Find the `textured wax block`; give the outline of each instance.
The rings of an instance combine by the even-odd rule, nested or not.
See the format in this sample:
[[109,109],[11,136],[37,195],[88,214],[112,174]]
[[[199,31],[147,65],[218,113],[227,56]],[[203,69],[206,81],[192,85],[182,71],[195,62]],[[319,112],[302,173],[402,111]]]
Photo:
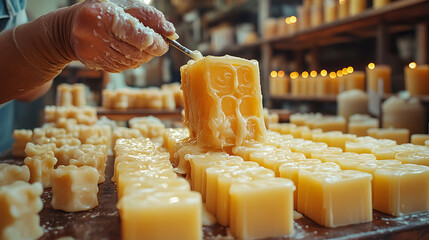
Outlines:
[[163,135],[163,147],[167,149],[167,150],[170,154],[170,161],[174,163],[174,145],[178,142],[184,139],[189,137],[189,130],[186,128],[168,128],[164,130]]
[[42,184],[38,183],[30,184],[22,181],[18,181],[6,186],[0,186],[0,211],[1,215],[0,220],[0,239],[8,240],[25,239],[37,239],[43,235],[43,230],[40,224],[40,219],[38,213],[43,209],[43,204],[40,197],[43,192]]
[[115,147],[116,141],[119,139],[123,138],[128,139],[137,138],[141,138],[142,136],[139,130],[135,129],[132,129],[124,127],[118,127],[113,130],[113,134],[112,138],[113,142],[113,147]]
[[60,166],[52,172],[52,190],[53,196],[51,204],[53,208],[69,212],[85,211],[93,208],[98,205],[98,198],[97,200],[99,174],[95,168],[87,166],[78,167],[73,165],[67,166]]
[[99,183],[105,182],[105,170],[107,158],[106,147],[102,145],[97,146],[88,144],[84,144],[74,150],[73,157],[69,162],[70,165],[74,165],[79,167],[82,166],[90,166],[96,168],[99,174]]
[[268,129],[269,127],[269,130],[281,133],[282,134],[290,134],[291,130],[292,129],[296,127],[296,125],[292,123],[270,123]]
[[293,223],[294,225],[293,217],[294,213],[293,206],[293,192],[295,188],[293,182],[287,179],[279,178],[269,178],[267,179],[255,180],[243,183],[233,183],[230,189],[231,199],[231,222],[230,226],[231,232],[236,238],[243,239],[256,239],[272,237],[281,237],[285,235],[289,235],[294,232]]
[[122,233],[122,239],[126,240],[137,239],[142,239],[163,240],[167,239],[188,240],[195,240],[202,239],[203,235],[202,228],[202,203],[200,194],[196,192],[184,191],[179,192],[162,192],[130,194],[122,198],[118,204],[120,212]]
[[396,153],[394,158],[397,160],[401,161],[403,163],[408,163],[422,165],[429,166],[429,151],[427,150],[425,151],[416,151],[404,152],[400,152]]
[[184,123],[190,130],[190,135],[197,139],[198,144],[220,148],[227,146],[239,146],[243,144],[244,140],[262,140],[266,132],[263,113],[259,71],[257,62],[229,56],[219,57],[214,57],[210,56],[196,61],[190,61],[188,64],[181,67],[182,88],[185,102],[185,116]]
[[118,199],[121,200],[122,196],[126,196],[131,195],[137,192],[156,192],[181,191],[185,192],[191,190],[189,182],[185,179],[181,177],[171,178],[159,178],[143,177],[129,183],[123,187],[121,194],[118,191]]
[[8,185],[16,181],[21,181],[28,182],[30,178],[30,172],[27,166],[23,165],[24,166],[13,165],[4,163],[0,163],[0,186],[7,185]]
[[54,152],[56,151],[56,147],[54,143],[39,145],[33,143],[29,143],[26,145],[25,152],[28,157],[34,157],[32,156],[43,154],[49,152],[49,151]]
[[13,135],[12,136],[14,140],[14,142],[12,146],[13,150],[12,155],[13,153],[13,156],[25,157],[26,156],[25,151],[24,152],[27,143],[32,141],[33,135],[33,134],[32,130],[21,129],[17,130],[19,129],[13,131]]
[[51,187],[51,175],[55,165],[57,163],[57,159],[52,151],[48,151],[48,152],[30,157],[26,157],[24,161],[25,165],[29,168],[30,172],[30,183],[41,182],[44,188]]

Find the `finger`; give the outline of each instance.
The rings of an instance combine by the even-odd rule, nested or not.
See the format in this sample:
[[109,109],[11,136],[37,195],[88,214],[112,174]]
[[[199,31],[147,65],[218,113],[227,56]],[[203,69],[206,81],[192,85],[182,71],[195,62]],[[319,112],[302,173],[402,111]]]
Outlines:
[[117,51],[121,53],[127,58],[135,60],[141,62],[139,63],[148,62],[155,56],[149,54],[145,51],[141,51],[133,46],[127,43],[120,41],[115,41],[111,42],[111,47]]
[[131,67],[139,64],[139,61],[135,61],[137,60],[127,58],[126,56],[112,48],[111,47],[111,51],[109,51],[109,55],[108,57],[117,63],[119,63],[123,65]]
[[126,12],[130,14],[136,18],[146,26],[152,28],[156,32],[163,36],[167,37],[172,35],[176,32],[174,25],[170,22],[166,20],[164,14],[155,8],[147,5],[143,5],[140,7],[136,7],[125,9],[125,13]]

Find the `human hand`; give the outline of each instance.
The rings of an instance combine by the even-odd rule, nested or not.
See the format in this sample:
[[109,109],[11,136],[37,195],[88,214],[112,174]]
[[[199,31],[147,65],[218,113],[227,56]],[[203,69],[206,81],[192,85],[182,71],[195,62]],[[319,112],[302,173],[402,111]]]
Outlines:
[[163,37],[173,36],[175,33],[175,29],[172,23],[168,22],[160,11],[143,3],[143,1],[137,0],[86,0],[80,4],[74,5],[71,10],[73,13],[73,18],[70,36],[70,43],[77,58],[88,67],[96,69],[101,69],[110,72],[119,72],[131,68],[135,68],[157,56],[161,56],[168,51],[168,45]]

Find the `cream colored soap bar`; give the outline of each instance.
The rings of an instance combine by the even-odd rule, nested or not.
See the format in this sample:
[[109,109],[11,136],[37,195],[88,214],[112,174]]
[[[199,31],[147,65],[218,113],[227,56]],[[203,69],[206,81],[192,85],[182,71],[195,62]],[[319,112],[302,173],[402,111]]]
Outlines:
[[293,218],[294,213],[293,206],[293,193],[295,188],[293,182],[287,179],[279,178],[269,178],[267,179],[255,180],[243,183],[233,183],[230,188],[231,202],[231,218],[230,229],[234,237],[241,239],[256,239],[272,237],[281,237],[285,235],[289,235],[294,233]]
[[322,226],[329,227],[336,227],[372,221],[371,181],[372,175],[362,172],[351,170],[346,170],[338,172],[314,172],[306,170],[301,170],[298,177],[299,187],[299,191],[304,194],[298,194],[298,210],[305,215]]
[[170,178],[164,178],[150,177],[146,176],[135,180],[135,181],[124,186],[122,190],[122,195],[117,194],[119,200],[123,197],[121,196],[126,196],[131,195],[137,192],[148,192],[146,193],[155,192],[166,192],[170,191],[179,192],[184,192],[191,191],[190,185],[188,181],[182,177]]
[[43,209],[43,204],[40,197],[43,192],[43,186],[39,183],[30,184],[22,181],[17,181],[8,185],[0,186],[0,211],[1,215],[0,220],[0,239],[6,240],[27,239],[37,239],[43,235],[43,230],[40,224],[40,219],[38,213]]
[[374,209],[396,216],[400,216],[417,212],[429,211],[429,167],[425,166],[410,164],[402,164],[404,165],[393,166],[377,169],[374,173],[374,204]]
[[222,148],[226,146],[241,146],[245,140],[263,140],[266,131],[265,126],[263,112],[259,70],[257,61],[228,56],[220,57],[208,56],[196,61],[191,60],[188,64],[181,67],[182,88],[184,96],[185,104],[184,108],[185,112],[184,124],[190,129],[190,135],[197,139],[198,144],[213,147]]
[[410,141],[410,132],[408,129],[402,128],[370,128],[372,129],[368,129],[367,134],[372,137],[379,139],[389,139],[393,140],[397,142],[397,144],[409,143]]
[[32,141],[33,134],[32,130],[20,129],[16,129],[18,130],[14,130],[13,133],[12,138],[13,136],[14,142],[12,147],[13,149],[13,153],[12,151],[13,156],[25,157],[25,150],[24,152],[27,143]]
[[16,181],[21,181],[28,182],[30,179],[30,172],[27,166],[23,165],[24,166],[13,165],[4,163],[0,163],[0,186],[8,185]]
[[44,188],[51,187],[51,175],[54,169],[54,167],[57,162],[57,160],[54,155],[53,151],[48,151],[48,152],[30,157],[26,157],[24,161],[25,165],[29,168],[30,172],[30,183],[41,182]]
[[429,166],[429,151],[405,151],[407,152],[402,152],[396,153],[394,158],[397,160],[401,161],[403,163],[408,163],[422,165]]
[[120,212],[122,230],[122,239],[126,240],[130,240],[134,239],[138,240],[142,239],[163,240],[167,239],[188,240],[197,240],[202,239],[203,235],[202,228],[202,203],[200,194],[196,192],[158,192],[149,194],[143,193],[130,194],[122,198],[118,204]]
[[106,147],[102,145],[98,146],[88,144],[84,144],[78,147],[74,152],[73,157],[68,164],[73,165],[80,167],[81,166],[88,166],[93,167],[98,170],[99,178],[98,183],[103,183],[105,180],[105,169],[106,165],[107,157]]
[[51,204],[53,208],[69,212],[85,211],[93,208],[98,205],[98,198],[97,200],[99,174],[95,168],[87,166],[78,167],[73,165],[67,166],[60,166],[52,172],[52,190],[53,196]]

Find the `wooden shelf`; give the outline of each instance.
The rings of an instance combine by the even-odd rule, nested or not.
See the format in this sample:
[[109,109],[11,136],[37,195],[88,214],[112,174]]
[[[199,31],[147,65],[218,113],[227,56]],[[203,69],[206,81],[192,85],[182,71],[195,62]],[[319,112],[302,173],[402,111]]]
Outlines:
[[135,117],[154,116],[161,119],[165,120],[166,119],[170,119],[174,120],[181,119],[181,113],[182,109],[168,110],[143,109],[130,109],[124,110],[110,109],[106,109],[102,107],[97,107],[97,114],[99,117],[104,116],[108,117],[110,119],[114,120],[127,121],[132,118]]
[[205,14],[202,18],[202,23],[206,26],[210,26],[221,22],[230,19],[236,18],[243,13],[256,13],[257,11],[258,0],[245,0],[240,3],[235,2],[224,7],[217,9],[219,10],[209,12]]
[[306,49],[312,47],[331,45],[341,43],[354,41],[358,38],[364,38],[375,37],[377,33],[377,29],[380,24],[385,24],[389,33],[409,30],[414,23],[429,21],[429,1],[425,0],[399,0],[391,3],[382,8],[378,9],[370,8],[360,14],[335,21],[331,23],[327,23],[316,27],[310,27],[304,30],[300,30],[293,34],[282,36],[277,36],[270,39],[261,39],[251,44],[245,45],[233,45],[221,51],[212,51],[204,52],[204,55],[216,55],[235,54],[250,50],[255,47],[259,47],[265,44],[272,44],[275,49],[294,50]]

